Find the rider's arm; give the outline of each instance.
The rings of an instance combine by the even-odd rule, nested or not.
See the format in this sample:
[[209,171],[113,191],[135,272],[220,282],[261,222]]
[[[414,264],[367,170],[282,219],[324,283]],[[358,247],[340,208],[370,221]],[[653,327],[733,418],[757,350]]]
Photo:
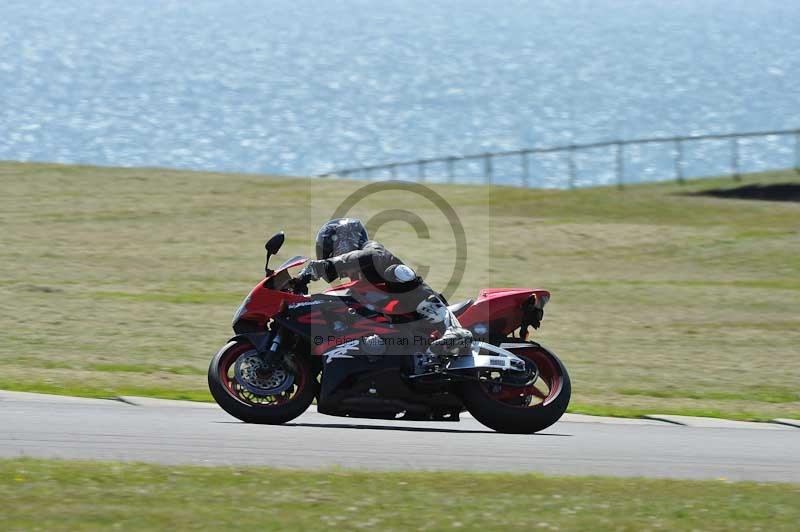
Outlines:
[[362,249],[356,250],[333,257],[328,260],[329,266],[326,272],[330,280],[343,277],[349,277],[353,274],[371,269],[381,272],[396,260],[380,243],[369,241]]

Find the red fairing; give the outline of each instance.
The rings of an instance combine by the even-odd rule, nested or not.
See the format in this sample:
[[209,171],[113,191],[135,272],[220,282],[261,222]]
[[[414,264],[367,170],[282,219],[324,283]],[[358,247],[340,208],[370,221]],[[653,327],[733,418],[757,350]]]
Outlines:
[[283,291],[274,290],[264,287],[264,283],[262,280],[251,292],[248,298],[245,312],[240,319],[256,322],[263,326],[267,321],[280,312],[281,308],[284,303],[289,304],[304,301],[310,301],[310,297]]
[[519,326],[523,316],[523,305],[533,293],[538,298],[549,299],[550,295],[549,291],[538,289],[508,288],[493,288],[481,290],[478,298],[458,319],[463,326],[468,328],[478,323],[491,324],[491,328],[503,334],[509,334]]
[[286,263],[266,277],[253,288],[246,300],[246,309],[244,314],[239,318],[257,323],[263,327],[275,315],[279,313],[284,303],[288,304],[310,300],[310,297],[285,291],[274,290],[265,287],[265,283],[288,269],[300,266],[309,260],[305,257],[297,257]]

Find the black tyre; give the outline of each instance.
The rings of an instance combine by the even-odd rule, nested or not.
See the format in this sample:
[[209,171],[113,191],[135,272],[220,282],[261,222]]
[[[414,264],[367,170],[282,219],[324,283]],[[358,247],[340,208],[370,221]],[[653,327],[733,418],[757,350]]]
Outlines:
[[496,384],[500,374],[493,375],[489,370],[480,370],[477,375],[482,378],[482,382],[470,381],[461,385],[460,392],[463,403],[469,412],[482,424],[496,431],[506,433],[529,434],[543,430],[555,423],[567,409],[571,395],[571,382],[567,370],[555,354],[537,344],[531,343],[529,347],[515,348],[511,352],[538,367],[539,377],[532,386],[515,386]]
[[257,354],[253,346],[247,343],[232,341],[222,348],[212,360],[208,373],[208,382],[211,393],[216,401],[227,413],[247,423],[270,424],[280,424],[285,423],[299,416],[310,406],[318,392],[319,385],[309,360],[303,356],[292,356],[277,366],[266,367]]

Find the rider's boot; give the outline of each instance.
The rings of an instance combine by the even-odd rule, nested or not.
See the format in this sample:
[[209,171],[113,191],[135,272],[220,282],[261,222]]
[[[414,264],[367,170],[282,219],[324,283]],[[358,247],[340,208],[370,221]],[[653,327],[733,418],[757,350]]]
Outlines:
[[472,332],[459,326],[451,326],[443,333],[441,337],[431,343],[431,351],[436,353],[447,354],[455,356],[464,353],[469,350],[473,339]]

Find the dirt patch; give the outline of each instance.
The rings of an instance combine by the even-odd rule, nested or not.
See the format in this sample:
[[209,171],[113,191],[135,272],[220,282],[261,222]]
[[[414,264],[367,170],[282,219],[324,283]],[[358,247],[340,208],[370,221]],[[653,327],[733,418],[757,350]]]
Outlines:
[[749,185],[728,189],[717,189],[709,190],[693,193],[690,195],[710,196],[722,198],[737,199],[759,200],[764,201],[777,201],[800,202],[800,183],[785,183],[781,184],[755,185]]

